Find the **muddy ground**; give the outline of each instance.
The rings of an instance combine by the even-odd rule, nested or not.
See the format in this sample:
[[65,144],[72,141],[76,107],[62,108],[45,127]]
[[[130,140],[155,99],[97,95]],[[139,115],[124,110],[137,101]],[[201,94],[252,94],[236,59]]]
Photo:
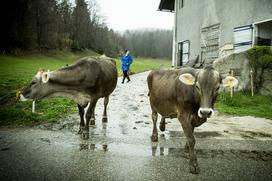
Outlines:
[[75,134],[78,130],[79,118],[77,114],[70,115],[56,124],[48,124],[25,128],[0,128],[0,180],[272,180],[272,120],[250,117],[234,117],[217,115],[195,130],[196,140],[196,148],[201,174],[195,175],[190,174],[188,168],[188,156],[184,151],[185,139],[180,125],[176,119],[168,120],[165,133],[159,132],[159,143],[152,143],[150,139],[152,122],[147,94],[146,73],[131,76],[132,82],[122,84],[120,78],[117,87],[110,99],[108,114],[109,120],[108,124],[101,123],[102,115],[102,99],[98,102],[96,113],[96,126],[90,127],[90,140],[82,140]]

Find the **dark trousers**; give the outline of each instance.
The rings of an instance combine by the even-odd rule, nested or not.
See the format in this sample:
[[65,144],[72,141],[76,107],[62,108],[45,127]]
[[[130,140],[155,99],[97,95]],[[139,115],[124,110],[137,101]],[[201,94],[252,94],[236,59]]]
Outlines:
[[123,71],[123,79],[122,83],[124,83],[124,82],[127,77],[129,83],[130,80],[129,75],[128,76],[128,71]]

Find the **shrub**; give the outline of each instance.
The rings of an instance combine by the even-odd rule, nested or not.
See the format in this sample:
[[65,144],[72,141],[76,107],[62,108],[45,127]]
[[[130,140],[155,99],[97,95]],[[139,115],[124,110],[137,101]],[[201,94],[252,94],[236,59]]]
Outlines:
[[253,69],[254,85],[255,90],[258,92],[259,90],[263,85],[263,75],[265,70],[271,68],[272,66],[272,48],[269,46],[255,46],[247,51],[248,56],[250,65]]

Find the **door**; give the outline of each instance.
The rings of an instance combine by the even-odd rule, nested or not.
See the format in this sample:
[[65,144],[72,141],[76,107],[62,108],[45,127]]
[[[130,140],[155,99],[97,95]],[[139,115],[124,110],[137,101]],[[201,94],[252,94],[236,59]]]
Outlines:
[[190,43],[189,40],[185,40],[187,41],[179,42],[178,44],[178,48],[179,56],[178,54],[179,65],[182,66],[186,65],[189,61],[189,54],[190,46],[189,48]]

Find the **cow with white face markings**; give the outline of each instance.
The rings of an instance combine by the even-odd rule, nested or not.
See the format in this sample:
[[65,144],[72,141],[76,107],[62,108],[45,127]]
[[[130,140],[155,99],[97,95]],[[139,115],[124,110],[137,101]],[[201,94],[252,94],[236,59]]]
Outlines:
[[46,72],[40,69],[38,72],[33,78],[30,84],[16,95],[23,101],[30,99],[37,100],[53,97],[66,97],[71,99],[77,104],[80,117],[80,127],[79,132],[84,140],[89,138],[89,124],[94,125],[95,123],[94,113],[96,104],[99,98],[104,98],[104,111],[102,121],[107,123],[107,107],[110,95],[116,87],[118,74],[115,61],[105,56],[99,57],[85,57],[79,60],[75,64],[50,72]]
[[185,147],[185,149],[189,151],[190,160],[189,164],[191,173],[199,173],[199,169],[196,155],[194,149],[195,143],[195,139],[193,134],[194,128],[199,126],[204,123],[207,119],[213,115],[215,103],[221,83],[226,87],[230,88],[238,84],[238,80],[233,77],[229,76],[223,80],[219,73],[211,67],[207,67],[203,69],[184,68],[176,70],[155,70],[150,72],[147,79],[149,91],[149,98],[152,111],[153,129],[151,140],[155,142],[158,141],[158,133],[156,124],[157,122],[158,112],[162,117],[160,124],[160,130],[165,131],[165,118],[178,118],[179,122],[180,122],[187,140]]

